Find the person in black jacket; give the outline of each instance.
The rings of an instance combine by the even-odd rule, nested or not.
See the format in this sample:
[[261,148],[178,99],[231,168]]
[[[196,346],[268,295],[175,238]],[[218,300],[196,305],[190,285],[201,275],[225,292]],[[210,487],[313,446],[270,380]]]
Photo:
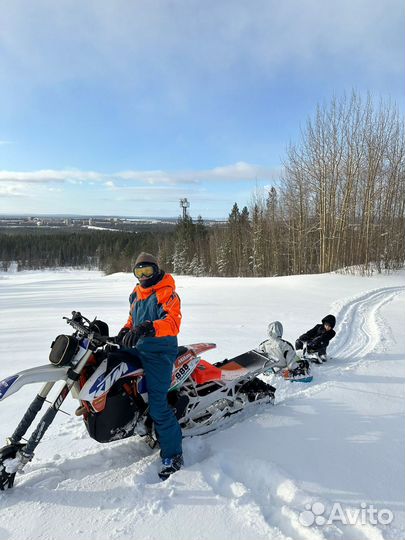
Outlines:
[[306,352],[309,354],[313,354],[318,356],[320,362],[326,362],[326,350],[330,341],[336,334],[333,329],[336,323],[336,317],[330,314],[321,319],[322,324],[318,324],[303,334],[296,340],[295,345],[296,350],[303,349],[306,342]]

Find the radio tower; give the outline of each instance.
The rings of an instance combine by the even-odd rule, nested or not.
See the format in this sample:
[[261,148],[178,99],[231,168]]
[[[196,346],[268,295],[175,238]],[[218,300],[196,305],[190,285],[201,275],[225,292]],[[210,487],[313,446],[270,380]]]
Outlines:
[[185,220],[187,218],[188,214],[188,209],[190,206],[190,204],[187,198],[182,198],[184,199],[180,199],[180,207],[182,208],[183,214],[183,220]]

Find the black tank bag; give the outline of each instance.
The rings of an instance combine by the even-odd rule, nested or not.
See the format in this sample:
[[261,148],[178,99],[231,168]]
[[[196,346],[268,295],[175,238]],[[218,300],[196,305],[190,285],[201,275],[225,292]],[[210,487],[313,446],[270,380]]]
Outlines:
[[58,335],[51,345],[51,351],[49,357],[51,363],[57,366],[65,366],[70,364],[74,357],[78,349],[79,345],[78,339],[73,336],[69,335]]

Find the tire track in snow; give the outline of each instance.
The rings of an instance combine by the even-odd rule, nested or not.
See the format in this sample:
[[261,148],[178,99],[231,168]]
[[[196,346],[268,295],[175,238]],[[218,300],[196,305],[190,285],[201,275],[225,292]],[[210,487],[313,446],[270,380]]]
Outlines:
[[380,317],[379,312],[383,305],[389,302],[397,295],[405,291],[405,287],[386,287],[381,289],[373,290],[352,299],[348,302],[341,305],[341,303],[335,303],[332,307],[337,313],[337,319],[338,321],[336,342],[331,344],[331,348],[332,356],[336,349],[339,354],[339,358],[349,358],[356,357],[363,358],[377,349],[382,343],[383,339],[382,332],[384,323]]
[[376,352],[380,352],[386,349],[392,341],[391,332],[388,324],[380,317],[379,313],[382,307],[398,295],[405,292],[405,286],[385,287],[365,292],[351,298],[336,302],[331,307],[331,312],[336,314],[337,324],[336,335],[329,348],[331,359],[326,364],[320,365],[312,364],[312,370],[314,377],[313,382],[302,388],[303,383],[292,383],[273,376],[270,379],[277,388],[276,397],[276,405],[283,403],[298,396],[313,395],[323,390],[332,384],[334,376],[365,364],[374,360],[369,356]]

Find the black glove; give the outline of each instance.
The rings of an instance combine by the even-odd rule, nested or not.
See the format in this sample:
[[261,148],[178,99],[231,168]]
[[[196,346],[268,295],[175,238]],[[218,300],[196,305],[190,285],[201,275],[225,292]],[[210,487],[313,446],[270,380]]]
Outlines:
[[137,327],[139,330],[139,334],[140,336],[151,337],[155,336],[156,332],[155,331],[154,326],[152,321],[146,321],[142,323]]
[[121,343],[121,346],[128,348],[132,348],[136,346],[137,341],[138,341],[140,336],[139,335],[136,328],[135,329],[128,331],[124,336]]
[[297,363],[297,367],[293,369],[288,370],[291,377],[303,376],[308,375],[310,370],[309,366],[309,362],[306,360],[302,360],[302,359],[298,362]]
[[113,337],[112,340],[118,345],[122,343],[124,337],[130,330],[129,328],[123,327],[120,331],[117,336]]
[[323,344],[322,339],[321,337],[316,337],[318,338],[315,338],[309,342],[308,341],[307,348],[309,350],[316,350],[322,348]]
[[146,321],[142,323],[126,333],[122,340],[122,344],[124,347],[131,348],[135,347],[140,337],[153,337],[155,334],[155,330],[152,321]]
[[303,371],[308,371],[309,369],[309,362],[307,360],[303,359],[301,359],[298,363],[298,367]]
[[303,342],[299,339],[297,339],[295,343],[295,349],[298,350],[303,349]]

